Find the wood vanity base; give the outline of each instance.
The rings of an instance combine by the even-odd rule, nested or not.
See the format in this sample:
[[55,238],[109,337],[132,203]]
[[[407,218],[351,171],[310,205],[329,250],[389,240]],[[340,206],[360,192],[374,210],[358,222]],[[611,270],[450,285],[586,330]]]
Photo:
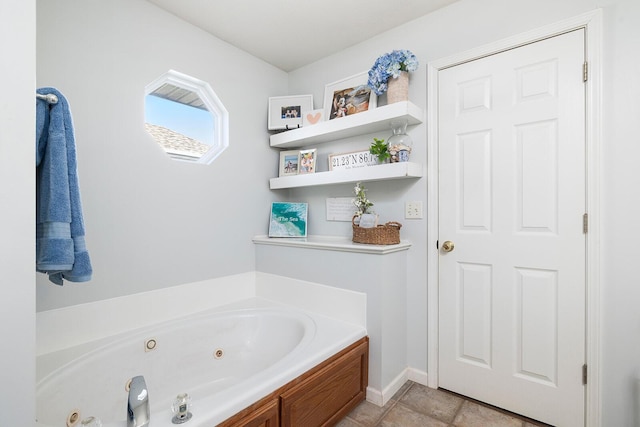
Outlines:
[[368,381],[368,336],[358,341],[242,411],[218,425],[218,427],[326,427],[333,426],[343,418],[365,398]]

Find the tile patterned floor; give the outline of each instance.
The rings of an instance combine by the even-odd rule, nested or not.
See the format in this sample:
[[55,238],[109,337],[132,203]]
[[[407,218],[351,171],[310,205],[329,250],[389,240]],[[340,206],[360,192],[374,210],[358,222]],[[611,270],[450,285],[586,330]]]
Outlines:
[[383,408],[366,401],[363,402],[336,426],[339,427],[543,427],[548,425],[521,418],[516,415],[498,410],[446,391],[432,389],[422,385],[408,381]]

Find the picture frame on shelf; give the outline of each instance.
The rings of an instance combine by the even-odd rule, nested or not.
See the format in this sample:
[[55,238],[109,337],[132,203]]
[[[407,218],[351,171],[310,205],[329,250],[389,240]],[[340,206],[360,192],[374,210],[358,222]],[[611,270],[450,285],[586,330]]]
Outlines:
[[290,202],[273,202],[271,206],[271,211],[268,236],[271,237],[285,237],[283,238],[307,237],[307,227],[308,207],[308,203]]
[[323,121],[324,121],[324,109],[315,109],[310,111],[309,111],[303,115],[303,126],[309,126],[314,125]]
[[307,95],[269,97],[268,120],[268,130],[282,130],[298,128],[303,126],[303,115],[313,110],[313,95]]
[[335,221],[352,222],[352,220],[357,211],[357,209],[354,204],[354,197],[336,197],[334,198],[326,198],[326,221]]
[[279,176],[285,176],[296,175],[299,173],[300,157],[300,150],[288,150],[280,152],[279,171]]
[[340,118],[377,108],[377,95],[367,86],[368,78],[368,72],[363,72],[326,85],[324,95],[324,116],[326,121]]
[[299,167],[299,174],[308,174],[316,172],[316,165],[317,149],[312,149],[302,150],[298,153],[300,154]]
[[328,157],[329,169],[330,171],[354,169],[371,166],[376,166],[379,164],[377,156],[369,152],[369,150],[365,150],[361,151],[355,151],[351,152],[330,154]]

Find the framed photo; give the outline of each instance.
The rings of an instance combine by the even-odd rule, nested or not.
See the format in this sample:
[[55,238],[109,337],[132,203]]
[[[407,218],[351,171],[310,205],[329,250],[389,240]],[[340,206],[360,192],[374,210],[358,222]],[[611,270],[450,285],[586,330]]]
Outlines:
[[315,109],[303,114],[303,126],[308,126],[316,124],[320,122],[324,121],[324,109]]
[[302,150],[298,153],[300,153],[300,159],[299,174],[304,174],[315,173],[316,169],[316,153],[317,153],[316,149],[309,149],[307,150]]
[[270,97],[269,100],[268,123],[268,130],[277,130],[297,128],[303,126],[303,115],[307,112],[313,110],[313,99],[312,95],[301,95],[297,96],[292,96]]
[[291,150],[289,151],[281,151],[280,153],[279,172],[279,176],[297,175],[299,171],[300,153],[298,150]]
[[368,72],[364,72],[333,83],[325,85],[324,104],[324,112],[325,120],[332,120],[370,110],[376,107],[377,103],[377,97],[373,91],[367,86],[368,78]]
[[273,202],[271,208],[271,214],[269,228],[269,237],[307,237],[307,219],[308,203]]

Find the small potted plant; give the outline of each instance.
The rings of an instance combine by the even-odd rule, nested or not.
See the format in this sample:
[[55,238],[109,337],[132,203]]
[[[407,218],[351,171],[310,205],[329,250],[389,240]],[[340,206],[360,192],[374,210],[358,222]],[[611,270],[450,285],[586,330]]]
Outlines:
[[370,209],[374,204],[367,198],[366,194],[366,190],[364,186],[359,182],[354,186],[354,193],[356,197],[353,202],[356,208],[355,216],[359,217],[365,214],[371,214]]
[[372,143],[369,149],[370,154],[376,155],[379,163],[385,163],[390,157],[388,149],[388,144],[382,139],[374,138],[374,143]]
[[359,181],[354,188],[354,193],[356,197],[353,201],[356,209],[352,223],[356,226],[366,228],[377,227],[377,215],[369,209],[374,205],[367,197],[365,188]]

